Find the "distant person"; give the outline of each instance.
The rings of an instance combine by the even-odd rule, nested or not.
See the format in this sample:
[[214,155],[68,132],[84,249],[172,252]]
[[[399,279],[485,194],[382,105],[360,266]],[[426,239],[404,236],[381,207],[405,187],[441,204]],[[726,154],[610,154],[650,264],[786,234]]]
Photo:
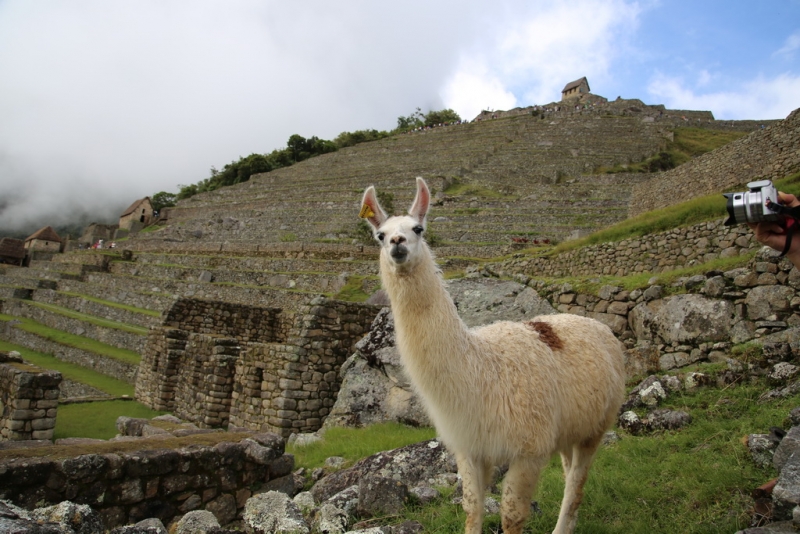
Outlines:
[[[792,233],[789,250],[785,252],[785,257],[790,260],[795,267],[800,269],[800,237],[797,236],[797,226],[799,224],[796,220],[793,226],[787,227],[779,223],[771,222],[749,223],[750,228],[754,231],[754,236],[757,241],[778,251],[783,252],[786,246],[787,240],[787,236]],[[800,206],[800,202],[795,195],[779,192],[779,203],[789,207],[795,207]]]

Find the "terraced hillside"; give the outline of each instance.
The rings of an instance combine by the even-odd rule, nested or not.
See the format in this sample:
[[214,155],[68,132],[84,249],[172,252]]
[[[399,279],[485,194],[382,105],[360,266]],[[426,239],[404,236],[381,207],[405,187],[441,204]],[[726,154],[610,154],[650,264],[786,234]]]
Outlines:
[[411,201],[414,176],[425,176],[437,197],[430,223],[440,261],[445,269],[463,269],[480,258],[498,257],[525,246],[514,241],[541,239],[560,240],[609,225],[627,217],[631,186],[649,177],[638,174],[592,175],[594,168],[639,161],[662,150],[675,123],[657,120],[659,108],[628,112],[624,102],[611,109],[580,113],[524,114],[413,133],[348,148],[253,178],[249,182],[194,196],[170,210],[166,225],[122,240],[118,251],[75,251],[32,262],[29,268],[0,266],[0,339],[81,365],[136,385],[136,398],[151,407],[175,412],[203,426],[268,424],[281,433],[318,428],[336,397],[338,370],[378,309],[370,305],[353,306],[343,300],[362,300],[379,288],[375,246],[362,244],[357,215],[362,189],[371,183],[390,196],[396,212],[405,209]]
[[[410,185],[415,176],[424,176],[439,196],[434,231],[445,243],[509,243],[513,236],[539,236],[562,240],[577,230],[585,232],[608,225],[627,217],[627,203],[632,185],[644,179],[641,175],[614,175],[590,176],[594,168],[639,161],[662,150],[670,133],[669,125],[636,117],[596,114],[588,116],[566,114],[544,118],[524,115],[429,130],[359,145],[252,178],[248,182],[191,197],[170,210],[167,228],[158,232],[140,234],[126,247],[139,248],[145,240],[201,242],[277,243],[345,239],[356,225],[354,215],[362,189],[371,184],[393,196],[395,209],[404,209],[410,201]],[[472,187],[460,187],[461,194],[447,194],[458,183]]]

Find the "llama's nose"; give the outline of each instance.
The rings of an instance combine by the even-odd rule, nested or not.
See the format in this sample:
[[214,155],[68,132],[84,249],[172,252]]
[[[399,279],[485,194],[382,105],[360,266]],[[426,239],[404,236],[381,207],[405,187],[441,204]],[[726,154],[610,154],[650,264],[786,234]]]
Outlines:
[[390,243],[396,245],[402,243],[403,243],[407,240],[404,236],[400,235],[401,236],[395,236],[390,239]]

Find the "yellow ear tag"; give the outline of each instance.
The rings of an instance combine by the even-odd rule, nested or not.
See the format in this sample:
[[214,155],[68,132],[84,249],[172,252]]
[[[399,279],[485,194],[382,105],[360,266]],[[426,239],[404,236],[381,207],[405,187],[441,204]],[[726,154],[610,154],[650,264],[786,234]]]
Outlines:
[[366,204],[364,204],[361,209],[359,215],[360,218],[365,219],[371,218],[375,216],[375,214],[370,207]]

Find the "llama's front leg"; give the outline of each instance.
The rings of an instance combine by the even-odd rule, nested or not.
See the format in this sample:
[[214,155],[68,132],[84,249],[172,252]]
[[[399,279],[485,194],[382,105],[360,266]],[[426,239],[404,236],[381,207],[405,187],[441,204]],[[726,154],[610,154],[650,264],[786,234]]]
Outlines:
[[485,462],[475,458],[471,458],[456,452],[456,460],[459,473],[462,479],[462,487],[463,491],[462,506],[467,516],[465,530],[466,534],[481,534],[484,512],[484,502],[485,488],[487,481],[486,477],[489,470]]
[[602,435],[575,446],[574,445],[570,459],[569,454],[562,453],[562,458],[565,474],[565,483],[564,494],[558,521],[552,534],[571,534],[574,530],[577,522],[578,512],[583,496],[583,488],[587,479],[589,469],[602,439]]
[[503,534],[521,534],[525,523],[530,514],[531,501],[537,484],[541,470],[548,461],[548,457],[538,458],[515,459],[510,465],[504,480],[501,507],[501,515]]

